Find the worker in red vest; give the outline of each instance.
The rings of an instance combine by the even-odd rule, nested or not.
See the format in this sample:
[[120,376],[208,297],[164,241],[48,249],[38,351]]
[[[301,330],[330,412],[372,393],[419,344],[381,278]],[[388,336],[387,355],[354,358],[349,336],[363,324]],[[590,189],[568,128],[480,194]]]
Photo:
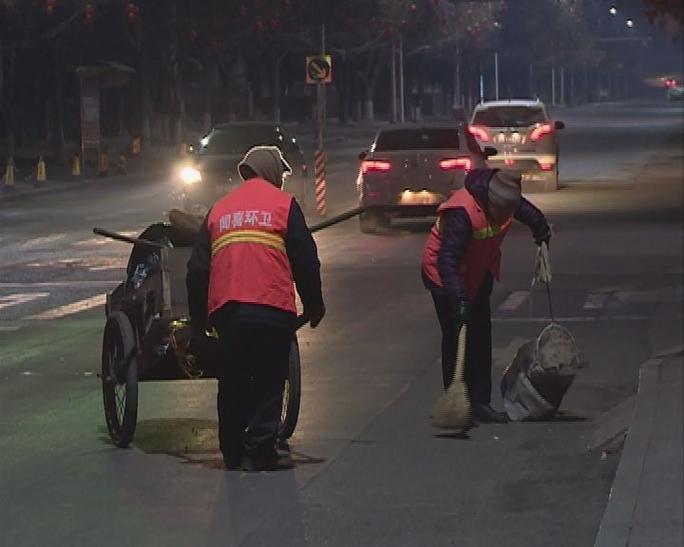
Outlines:
[[445,389],[451,384],[457,350],[458,330],[463,323],[468,325],[466,342],[465,379],[472,405],[474,420],[481,422],[507,422],[506,414],[493,409],[491,405],[491,325],[490,298],[494,279],[498,280],[501,256],[500,246],[511,225],[513,217],[531,228],[536,243],[549,242],[551,235],[550,228],[542,212],[521,195],[521,177],[519,172],[476,168],[467,175],[464,188],[457,191],[438,208],[438,220],[432,229],[423,254],[422,275],[425,287],[431,291],[442,333],[442,362],[443,384]]
[[276,448],[284,385],[288,372],[289,353],[296,323],[295,284],[304,309],[304,315],[315,328],[326,314],[321,291],[320,266],[316,246],[299,206],[292,196],[281,190],[284,178],[291,170],[276,146],[258,146],[249,150],[237,168],[244,183],[214,204],[201,228],[188,264],[187,280],[189,310],[194,331],[202,332],[209,324],[217,329],[221,354],[218,391],[219,443],[227,468],[255,471],[289,468],[293,465],[289,454],[279,454]]

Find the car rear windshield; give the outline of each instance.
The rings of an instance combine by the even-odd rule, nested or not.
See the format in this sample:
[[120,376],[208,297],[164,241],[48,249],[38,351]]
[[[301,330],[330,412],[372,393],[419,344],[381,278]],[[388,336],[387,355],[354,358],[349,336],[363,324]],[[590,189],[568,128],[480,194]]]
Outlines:
[[258,145],[275,145],[280,146],[285,136],[274,128],[264,127],[238,127],[240,128],[220,129],[214,130],[200,142],[200,154],[216,155],[243,154],[252,147]]
[[457,129],[443,128],[410,128],[408,129],[402,129],[383,131],[379,134],[375,146],[375,151],[415,150],[438,149],[459,149],[459,135]]
[[528,127],[537,123],[542,123],[547,121],[543,108],[538,107],[510,106],[504,107],[492,107],[476,111],[473,120],[473,125],[489,127]]

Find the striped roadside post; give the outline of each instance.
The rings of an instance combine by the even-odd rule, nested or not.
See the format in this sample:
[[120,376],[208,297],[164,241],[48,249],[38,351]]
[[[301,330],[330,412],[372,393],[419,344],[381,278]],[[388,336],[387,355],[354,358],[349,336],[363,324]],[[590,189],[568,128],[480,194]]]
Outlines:
[[316,206],[316,211],[319,216],[324,216],[326,213],[326,158],[324,150],[322,148],[318,148],[315,153],[315,184]]

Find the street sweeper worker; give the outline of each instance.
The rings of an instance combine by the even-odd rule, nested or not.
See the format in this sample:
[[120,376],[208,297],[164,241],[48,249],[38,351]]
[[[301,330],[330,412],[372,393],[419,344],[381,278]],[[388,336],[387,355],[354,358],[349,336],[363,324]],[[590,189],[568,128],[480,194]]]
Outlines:
[[248,151],[237,168],[243,184],[219,200],[211,209],[201,227],[188,264],[187,282],[189,310],[194,332],[202,332],[210,325],[217,330],[220,359],[218,366],[218,396],[219,442],[226,467],[251,471],[272,470],[293,467],[289,455],[277,453],[277,438],[283,400],[284,383],[288,373],[289,353],[296,325],[295,284],[304,309],[304,316],[315,328],[326,314],[321,291],[320,265],[316,246],[299,206],[292,196],[281,190],[284,177],[291,170],[276,146],[257,146]]
[[506,413],[496,411],[491,405],[491,323],[490,300],[494,279],[498,280],[501,256],[500,246],[511,225],[513,218],[525,224],[531,229],[535,242],[539,245],[550,240],[551,230],[543,213],[521,195],[521,176],[519,172],[490,169],[474,169],[466,176],[464,188],[458,190],[439,207],[437,220],[431,231],[423,253],[422,274],[424,285],[431,292],[442,333],[442,362],[443,384],[445,389],[451,384],[457,350],[458,332],[462,324],[467,324],[464,378],[472,406],[473,418],[480,422],[506,422]]

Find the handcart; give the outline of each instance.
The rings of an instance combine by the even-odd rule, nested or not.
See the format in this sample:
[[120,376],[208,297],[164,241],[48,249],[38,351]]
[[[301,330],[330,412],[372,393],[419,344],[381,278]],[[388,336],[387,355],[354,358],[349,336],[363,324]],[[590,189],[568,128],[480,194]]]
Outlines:
[[[125,280],[106,296],[101,376],[105,419],[110,436],[116,446],[123,448],[131,443],[136,427],[138,403],[138,383],[146,381],[175,380],[190,380],[216,378],[218,361],[217,340],[207,333],[193,333],[189,318],[185,278],[195,234],[182,225],[188,221],[188,216],[181,213],[182,223],[156,223],[149,226],[136,238],[94,227],[93,233],[133,244],[127,267]],[[296,333],[290,347],[288,377],[285,382],[279,439],[284,441],[293,434],[298,420],[301,392],[301,364]],[[357,215],[362,209],[354,210],[324,221],[310,228],[314,232]],[[296,326],[304,325],[305,320],[301,316]]]

